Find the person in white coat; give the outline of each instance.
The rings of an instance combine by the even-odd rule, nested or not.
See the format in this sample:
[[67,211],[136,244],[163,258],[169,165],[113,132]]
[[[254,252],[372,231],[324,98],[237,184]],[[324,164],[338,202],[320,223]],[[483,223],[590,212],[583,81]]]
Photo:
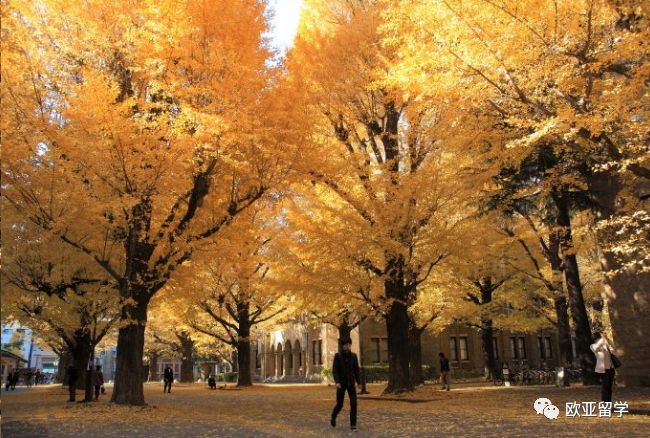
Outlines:
[[597,361],[595,368],[595,372],[602,375],[601,397],[603,402],[612,402],[612,391],[615,374],[615,369],[611,357],[613,347],[611,342],[608,338],[605,333],[600,333],[600,338],[595,341],[591,346],[591,349],[595,354]]

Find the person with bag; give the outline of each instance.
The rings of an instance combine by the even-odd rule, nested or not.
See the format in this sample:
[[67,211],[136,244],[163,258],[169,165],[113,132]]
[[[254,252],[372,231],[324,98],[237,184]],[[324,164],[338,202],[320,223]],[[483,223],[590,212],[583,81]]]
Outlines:
[[617,357],[612,353],[613,347],[611,342],[608,338],[605,333],[601,333],[598,339],[591,345],[591,349],[594,353],[597,360],[595,368],[595,372],[602,375],[601,397],[603,402],[612,402],[612,392],[615,375],[615,369],[621,366],[621,364]]

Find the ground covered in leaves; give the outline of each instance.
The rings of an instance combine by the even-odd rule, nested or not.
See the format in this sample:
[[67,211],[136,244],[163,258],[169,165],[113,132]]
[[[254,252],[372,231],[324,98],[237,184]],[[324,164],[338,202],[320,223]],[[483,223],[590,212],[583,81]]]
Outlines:
[[[171,394],[162,394],[162,384],[145,385],[147,407],[123,407],[109,404],[110,392],[95,403],[66,403],[66,389],[59,386],[49,386],[2,394],[2,438],[59,437],[230,437],[349,436],[347,403],[339,419],[339,427],[332,429],[328,422],[334,399],[334,388],[316,385],[260,386],[241,390],[208,390],[201,384],[175,386]],[[397,401],[372,398],[381,392],[381,386],[370,386],[371,397],[359,400],[359,436],[388,437],[435,436],[506,436],[511,437],[574,436],[578,437],[605,436],[642,437],[650,430],[650,415],[625,415],[621,418],[566,418],[564,411],[565,402],[598,401],[599,388],[573,387],[569,389],[539,386],[505,388],[490,386],[463,385],[448,392],[439,391],[436,386],[427,386],[406,397],[418,402]],[[628,401],[630,409],[650,409],[650,390],[616,388],[615,400]],[[560,408],[560,419],[550,420],[534,412],[533,402],[540,397],[547,397]]]

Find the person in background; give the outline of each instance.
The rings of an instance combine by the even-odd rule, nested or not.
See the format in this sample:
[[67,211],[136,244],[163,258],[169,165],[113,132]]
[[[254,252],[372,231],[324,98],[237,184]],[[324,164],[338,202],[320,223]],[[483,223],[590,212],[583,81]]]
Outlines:
[[6,375],[5,391],[9,391],[12,385],[13,381],[13,377],[14,371],[11,371]]
[[98,398],[101,391],[102,385],[103,387],[104,381],[103,374],[101,370],[101,365],[96,365],[96,370],[93,374],[92,379],[93,379],[94,393],[95,401],[98,401]]
[[172,384],[174,379],[174,375],[172,370],[170,366],[168,365],[164,370],[164,392],[170,393],[171,391]]
[[613,348],[611,341],[608,338],[605,333],[600,333],[600,336],[595,337],[595,342],[591,345],[591,349],[595,354],[597,361],[595,368],[595,372],[602,375],[601,397],[603,402],[612,402],[612,391],[615,375],[615,368],[611,356]]
[[216,380],[214,376],[214,375],[211,374],[208,379],[208,384],[210,389],[216,389]]
[[79,375],[76,369],[73,365],[68,365],[66,372],[66,381],[68,385],[69,393],[69,398],[68,402],[76,402],[76,388]]
[[350,425],[353,432],[357,432],[357,401],[356,384],[360,384],[360,372],[359,363],[356,355],[351,350],[352,342],[350,338],[345,338],[341,340],[342,352],[336,354],[334,358],[332,371],[336,386],[336,404],[333,410],[330,423],[332,427],[336,427],[336,418],[343,406],[345,394],[346,390],[350,400]]
[[450,371],[449,360],[445,356],[443,352],[439,352],[440,370],[440,377],[442,385],[442,389],[450,390],[450,380],[449,375]]

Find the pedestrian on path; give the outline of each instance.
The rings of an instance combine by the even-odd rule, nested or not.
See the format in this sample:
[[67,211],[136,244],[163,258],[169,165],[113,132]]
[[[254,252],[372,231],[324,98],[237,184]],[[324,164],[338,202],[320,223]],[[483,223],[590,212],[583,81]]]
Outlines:
[[445,356],[443,352],[439,352],[440,370],[440,377],[442,385],[442,389],[450,390],[450,377],[449,375],[450,371],[449,360]]
[[611,342],[608,338],[605,333],[601,333],[595,342],[591,345],[591,349],[595,354],[597,361],[595,368],[595,372],[602,375],[601,380],[601,397],[603,402],[612,402],[612,392],[615,375],[615,366],[612,357],[612,353],[613,347]]
[[69,365],[66,371],[66,381],[68,385],[69,393],[69,398],[68,402],[76,402],[76,388],[79,375],[76,369],[73,365]]
[[360,384],[360,374],[359,363],[356,354],[351,352],[351,348],[352,342],[350,338],[345,338],[341,340],[342,348],[342,352],[336,354],[334,358],[332,371],[336,386],[336,404],[333,410],[330,423],[332,427],[336,427],[336,418],[343,406],[344,402],[345,392],[347,391],[350,401],[350,422],[351,430],[356,432],[357,428],[357,401],[356,384]]
[[214,375],[211,374],[208,379],[209,390],[210,389],[216,389],[216,380],[214,376]]
[[14,375],[14,371],[10,371],[7,375],[6,378],[5,391],[9,391],[11,388],[13,383]]
[[171,391],[172,384],[174,379],[174,375],[172,370],[170,366],[168,365],[164,370],[164,392],[170,393]]
[[92,379],[93,377],[93,381],[95,401],[98,401],[98,399],[101,389],[104,384],[104,380],[102,371],[101,370],[101,365],[97,365],[96,370],[93,374]]

